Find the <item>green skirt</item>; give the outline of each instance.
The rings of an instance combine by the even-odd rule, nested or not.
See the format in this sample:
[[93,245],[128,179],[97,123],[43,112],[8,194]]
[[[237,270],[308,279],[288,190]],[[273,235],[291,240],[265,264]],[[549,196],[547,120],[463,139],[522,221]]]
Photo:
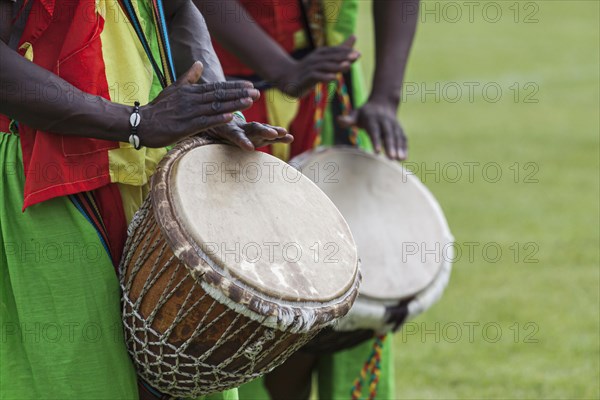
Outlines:
[[[114,268],[93,227],[66,197],[57,198],[32,206],[22,213],[24,176],[19,139],[17,135],[0,133],[0,248],[1,296],[2,302],[0,316],[0,365],[1,399],[138,399],[136,375],[124,343],[120,309],[120,289]],[[237,390],[211,397],[218,399],[237,399]]]

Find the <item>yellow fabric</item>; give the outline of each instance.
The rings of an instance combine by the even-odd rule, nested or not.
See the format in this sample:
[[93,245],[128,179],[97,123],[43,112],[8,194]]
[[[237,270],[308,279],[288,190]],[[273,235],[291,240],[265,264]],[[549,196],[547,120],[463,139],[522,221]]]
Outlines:
[[149,192],[149,185],[139,186],[133,186],[119,183],[118,186],[121,196],[125,215],[128,225],[130,224],[134,214],[140,207]]
[[294,49],[296,50],[303,49],[308,47],[308,42],[305,31],[304,30],[300,30],[294,33]]
[[342,9],[343,5],[343,0],[323,0],[323,7],[326,20],[326,38],[328,46],[334,46],[338,45],[342,43],[347,39],[347,35],[337,30],[337,23],[340,17],[340,13]]
[[[265,101],[268,119],[268,123],[275,126],[289,127],[291,123],[297,114],[299,109],[299,102],[295,99],[277,89],[273,88],[265,91],[263,94]],[[290,150],[290,144],[277,143],[272,145],[271,149],[274,156],[285,161],[289,160]]]
[[24,57],[25,58],[30,61],[33,62],[33,58],[34,56],[33,51],[33,47],[30,42],[25,42],[20,46],[19,50],[25,50]]
[[[325,24],[326,46],[336,46],[344,42],[348,38],[348,33],[339,30],[338,23],[340,15],[347,5],[343,2],[348,0],[346,0],[322,0],[323,9],[323,13],[325,17]],[[296,50],[303,49],[308,47],[308,40],[306,36],[306,32],[302,29],[294,33],[294,49]],[[351,1],[355,2],[356,0]]]
[[[149,103],[154,77],[154,72],[149,60],[132,27],[118,2],[113,0],[97,0],[97,10],[105,18],[105,25],[101,35],[107,80],[112,101],[133,106],[134,102],[138,101],[143,105]],[[129,221],[147,193],[148,179],[154,172],[159,161],[166,153],[165,148],[155,149],[143,148],[137,152],[129,143],[120,142],[120,148],[109,150],[108,155],[111,181],[119,184],[124,204],[126,216]],[[137,2],[133,2],[134,7],[138,9]],[[123,40],[129,36],[133,40]]]
[[[105,26],[101,34],[102,50],[105,63],[106,75],[112,102],[131,105],[137,100],[142,104],[147,104],[149,100],[149,95],[153,80],[153,68],[131,25],[127,22],[127,18],[117,1],[111,0],[99,0],[98,6],[100,13],[105,19]],[[130,37],[135,40],[124,40],[125,37]]]
[[109,150],[109,159],[111,180],[114,182],[137,186],[141,186],[147,184],[150,177],[154,172],[158,163],[167,152],[165,148],[154,149],[142,147],[139,151],[134,149],[130,144],[121,142],[120,148]]

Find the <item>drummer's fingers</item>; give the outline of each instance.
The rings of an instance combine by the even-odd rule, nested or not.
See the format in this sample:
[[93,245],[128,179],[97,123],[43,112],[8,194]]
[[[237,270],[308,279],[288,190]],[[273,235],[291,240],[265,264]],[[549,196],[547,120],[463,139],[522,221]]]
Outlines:
[[276,132],[278,138],[281,137],[285,137],[288,133],[286,129],[282,127],[275,126],[267,124],[259,124],[263,127]]
[[246,135],[254,137],[258,136],[270,139],[274,139],[279,136],[279,132],[275,129],[269,125],[263,124],[256,122],[251,122],[246,124],[245,124],[243,128],[246,134]]
[[252,139],[252,141],[255,147],[260,147],[276,143],[284,143],[288,144],[292,142],[293,142],[293,136],[288,133],[284,135],[284,136],[273,139],[269,139],[258,137]]
[[247,136],[256,147],[261,147],[268,144],[281,142],[284,143],[290,143],[293,141],[293,137],[283,128],[255,122],[244,124],[243,128]]
[[269,140],[269,143],[284,143],[288,144],[293,142],[294,138],[291,134],[287,133],[283,136],[272,140]]
[[229,113],[225,113],[223,114],[213,115],[209,116],[205,115],[200,115],[193,118],[189,119],[184,132],[181,132],[185,135],[191,135],[197,133],[206,129],[231,122],[233,119],[233,114]]
[[294,140],[294,136],[289,133],[287,133],[281,137],[279,137],[273,141],[276,141],[274,142],[286,143],[288,144],[293,142]]
[[258,90],[251,88],[243,88],[241,89],[220,89],[216,91],[209,92],[198,94],[192,94],[193,101],[201,103],[208,103],[228,101],[247,98],[254,101],[256,97],[260,97],[260,93]]
[[199,80],[203,72],[204,68],[202,62],[196,60],[188,70],[175,81],[174,85],[179,86],[196,84]]
[[380,128],[377,122],[373,119],[369,119],[364,127],[367,131],[372,141],[374,149],[376,153],[380,153],[382,149],[382,136]]
[[343,128],[349,128],[357,125],[358,121],[358,115],[356,110],[352,110],[350,114],[349,115],[339,116],[337,119],[338,124]]
[[353,48],[356,43],[357,38],[356,37],[355,35],[350,35],[340,46],[340,47]]
[[223,136],[223,140],[224,139],[235,145],[236,145],[242,149],[250,151],[256,149],[253,143],[244,131],[238,126],[232,124],[231,128],[227,132],[227,136]]
[[310,59],[312,61],[340,61],[340,62],[345,60],[354,61],[360,57],[360,53],[354,49],[340,46],[334,47],[321,47],[311,54]]
[[268,125],[270,126],[278,132],[278,137],[287,137],[288,135],[293,138],[293,137],[286,129],[282,127]]
[[397,159],[397,150],[396,145],[397,145],[395,128],[393,122],[385,118],[380,121],[380,125],[382,129],[382,132],[384,139],[386,153],[388,157],[393,160]]
[[348,61],[336,62],[326,61],[318,64],[315,68],[319,71],[327,73],[337,73],[346,72],[351,68],[351,63]]
[[[191,92],[200,94],[201,93],[207,93],[216,92],[224,90],[249,89],[247,90],[254,89],[254,85],[248,81],[239,80],[237,81],[227,81],[206,83],[202,84],[188,85],[183,89]],[[252,93],[259,96],[259,93]]]
[[405,134],[403,129],[399,123],[397,123],[396,126],[398,149],[398,159],[402,161],[406,160],[408,156],[408,139]]
[[205,103],[197,104],[191,103],[186,105],[182,110],[181,114],[190,116],[191,117],[198,115],[213,115],[226,113],[248,109],[253,103],[252,99],[248,98],[243,98],[230,101],[215,101],[211,103]]

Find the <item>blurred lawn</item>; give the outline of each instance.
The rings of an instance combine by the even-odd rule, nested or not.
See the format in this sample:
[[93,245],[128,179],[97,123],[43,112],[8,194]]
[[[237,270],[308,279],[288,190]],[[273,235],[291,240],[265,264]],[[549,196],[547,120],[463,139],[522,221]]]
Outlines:
[[[450,285],[442,301],[395,336],[398,398],[407,399],[520,399],[543,398],[596,399],[600,397],[599,288],[599,58],[600,36],[599,1],[564,1],[525,2],[501,1],[486,7],[486,2],[476,2],[471,23],[465,2],[424,2],[430,13],[422,16],[406,80],[414,91],[425,83],[430,90],[439,82],[439,102],[429,93],[423,102],[422,92],[407,96],[399,114],[410,141],[410,167],[420,175],[441,203],[463,254],[456,263]],[[372,69],[370,1],[363,1],[358,43],[368,77]],[[473,101],[469,100],[467,81],[478,83]],[[468,241],[477,243],[472,258],[468,254]],[[492,24],[498,6],[503,14],[499,21]],[[496,103],[492,101],[499,86],[503,94]],[[464,13],[455,24],[456,6]],[[503,176],[493,183],[498,165]],[[482,87],[488,83],[488,100],[482,93]],[[472,178],[466,163],[474,163]],[[422,176],[423,166],[434,171]],[[463,88],[462,97],[457,96],[456,86]],[[500,257],[494,253],[498,246],[503,251]],[[525,103],[526,94],[532,100],[538,103]],[[456,180],[456,170],[463,175]]]

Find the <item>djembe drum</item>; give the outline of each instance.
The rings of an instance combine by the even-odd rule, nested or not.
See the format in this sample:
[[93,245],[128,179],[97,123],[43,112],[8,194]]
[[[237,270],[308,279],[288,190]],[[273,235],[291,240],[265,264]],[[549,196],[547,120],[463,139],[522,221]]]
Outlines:
[[139,375],[150,385],[162,393],[179,397],[192,397],[229,389],[256,378],[276,367],[323,328],[347,313],[356,298],[360,279],[356,249],[352,235],[345,221],[333,203],[312,182],[290,166],[269,155],[258,152],[246,152],[228,145],[213,144],[207,139],[195,137],[181,142],[162,160],[152,180],[150,194],[132,221],[120,271],[123,296],[123,318],[127,346]]
[[453,239],[442,211],[434,197],[417,178],[397,163],[349,146],[338,146],[305,152],[289,162],[300,170],[323,190],[336,205],[348,223],[356,241],[361,262],[361,271],[363,278],[358,299],[348,314],[334,325],[324,330],[302,350],[310,352],[333,352],[354,346],[375,336],[396,330],[408,318],[414,317],[427,309],[440,298],[449,280],[453,255]]

